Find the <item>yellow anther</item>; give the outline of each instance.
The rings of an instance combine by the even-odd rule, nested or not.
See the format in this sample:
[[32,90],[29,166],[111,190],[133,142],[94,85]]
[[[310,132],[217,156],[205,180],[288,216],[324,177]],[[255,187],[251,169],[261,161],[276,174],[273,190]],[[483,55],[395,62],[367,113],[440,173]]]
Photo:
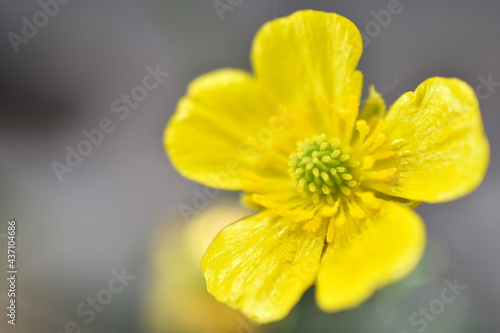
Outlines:
[[375,180],[390,182],[394,180],[395,180],[395,176],[397,172],[397,168],[387,168],[389,169],[384,169],[376,171],[372,171],[367,174],[367,178]]
[[352,175],[347,173],[344,173],[340,175],[341,178],[345,180],[350,180],[352,179]]
[[366,218],[366,214],[357,203],[352,200],[350,201],[347,202],[347,203],[350,213],[351,216],[358,220],[361,220]]
[[335,159],[336,158],[341,154],[341,151],[337,149],[338,150],[336,150],[331,153],[331,157]]
[[359,143],[363,142],[364,139],[368,134],[370,130],[370,129],[365,120],[360,120],[356,122],[356,129],[358,130],[359,134]]
[[357,182],[353,180],[350,180],[346,181],[346,182],[349,187],[353,187],[357,185]]
[[343,155],[339,157],[339,161],[343,161],[342,162],[349,160],[350,156],[346,154]]
[[367,151],[367,153],[374,151],[376,149],[382,145],[387,139],[386,135],[383,133],[379,133],[372,144]]
[[362,168],[365,169],[370,169],[374,166],[375,160],[372,156],[368,156],[364,159]]
[[331,186],[332,185],[334,184],[329,184],[331,181],[330,176],[325,172],[321,172],[321,177],[325,183],[326,183]]
[[350,109],[346,109],[344,108],[339,111],[341,117],[344,121],[348,121],[351,120],[352,116],[352,111]]
[[382,131],[384,126],[384,122],[383,119],[379,119],[377,124],[376,126],[367,139],[361,144],[357,150],[359,151],[363,151],[367,149],[376,139],[378,136]]
[[395,157],[395,152],[393,151],[386,151],[384,152],[383,152],[372,155],[374,159],[379,160],[381,160],[393,157],[394,155]]
[[375,197],[374,193],[372,192],[361,192],[357,193],[357,195],[362,201],[363,202],[371,208],[375,210],[376,210],[380,209],[381,205],[381,200]]
[[340,227],[344,225],[346,221],[346,217],[344,213],[342,212],[340,212],[336,218],[335,221],[335,225],[338,227]]
[[321,214],[326,217],[331,217],[335,215],[338,212],[340,204],[340,201],[336,201],[334,205],[330,205],[324,206],[322,207]]
[[314,232],[317,232],[320,228],[323,222],[323,217],[319,214],[317,214],[314,218],[304,225],[303,229],[308,230],[310,230]]
[[351,190],[349,188],[342,185],[339,186],[339,187],[342,192],[347,196],[350,196],[351,192]]
[[313,172],[314,177],[319,177],[320,175],[319,169],[316,167],[315,167],[312,172]]

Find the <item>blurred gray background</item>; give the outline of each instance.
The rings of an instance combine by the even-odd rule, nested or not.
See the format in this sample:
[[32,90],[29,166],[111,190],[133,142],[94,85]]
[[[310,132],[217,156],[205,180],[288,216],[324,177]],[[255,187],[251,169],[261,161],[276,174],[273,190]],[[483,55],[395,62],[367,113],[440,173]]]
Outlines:
[[[0,233],[6,233],[8,220],[14,218],[18,223],[18,327],[8,326],[2,309],[0,331],[5,332],[63,332],[67,322],[75,321],[84,332],[142,332],[141,309],[148,285],[150,244],[157,228],[172,219],[180,219],[179,203],[192,204],[194,188],[203,187],[182,178],[171,166],[163,148],[162,137],[165,125],[189,82],[200,74],[222,67],[250,68],[249,53],[253,36],[263,23],[301,9],[314,9],[338,13],[350,19],[363,31],[377,21],[371,12],[386,9],[390,1],[305,1],[233,0],[232,10],[219,16],[212,1],[150,0],[68,1],[35,33],[14,48],[8,36],[10,32],[21,36],[25,16],[30,22],[41,7],[37,1],[0,1]],[[494,332],[500,330],[500,217],[499,210],[500,188],[499,132],[500,118],[500,1],[472,1],[400,0],[401,11],[387,24],[369,32],[373,36],[364,51],[358,68],[364,73],[365,89],[372,83],[382,93],[388,105],[427,78],[435,75],[461,78],[478,90],[484,122],[491,146],[490,168],[482,186],[466,198],[440,205],[421,205],[418,210],[425,220],[429,234],[447,257],[428,277],[434,282],[414,293],[390,297],[378,294],[359,309],[329,316],[314,308],[311,294],[305,296],[297,324],[289,332],[378,332],[377,324],[386,323],[381,332],[417,332],[408,322],[409,315],[440,295],[444,279],[456,279],[468,289],[434,321],[429,323],[426,332]],[[62,183],[51,166],[54,161],[64,163],[67,145],[73,148],[84,138],[82,131],[96,129],[103,118],[109,118],[115,128],[69,173],[64,173]],[[107,286],[113,271],[123,269],[136,278],[87,325],[75,311],[78,305]],[[122,120],[112,109],[112,102],[141,84],[149,66],[170,73]],[[0,268],[6,272],[6,238],[0,238]],[[0,305],[5,310],[7,283],[3,278],[0,283]],[[484,80],[495,81],[496,85],[485,86]]]

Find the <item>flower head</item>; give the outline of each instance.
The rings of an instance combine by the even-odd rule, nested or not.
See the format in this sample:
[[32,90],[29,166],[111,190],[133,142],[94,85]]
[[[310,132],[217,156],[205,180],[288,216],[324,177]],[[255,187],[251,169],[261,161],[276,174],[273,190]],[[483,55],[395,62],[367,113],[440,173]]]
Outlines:
[[355,307],[365,300],[378,288],[402,278],[412,271],[421,257],[425,243],[425,229],[420,217],[410,209],[423,201],[434,203],[456,199],[474,190],[482,181],[488,165],[489,148],[483,129],[477,98],[469,86],[459,79],[434,77],[425,81],[413,92],[404,93],[387,111],[383,99],[373,88],[359,112],[363,77],[356,67],[362,51],[362,40],[359,32],[352,22],[339,15],[312,11],[301,11],[265,24],[255,38],[252,50],[253,75],[237,69],[224,69],[201,76],[191,83],[165,133],[165,144],[174,166],[185,176],[210,186],[244,191],[243,200],[261,212],[230,225],[219,234],[205,254],[202,265],[208,289],[218,300],[240,310],[255,321],[266,322],[282,319],[312,284],[316,283],[317,304],[324,310],[332,312]]

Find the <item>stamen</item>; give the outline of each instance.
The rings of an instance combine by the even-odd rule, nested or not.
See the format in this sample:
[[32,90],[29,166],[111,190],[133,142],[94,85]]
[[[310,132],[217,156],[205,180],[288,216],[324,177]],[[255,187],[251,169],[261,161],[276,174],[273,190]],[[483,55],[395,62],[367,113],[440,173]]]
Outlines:
[[380,119],[377,124],[375,128],[366,140],[361,144],[357,150],[357,152],[363,152],[375,141],[378,136],[382,131],[384,124],[384,120]]
[[340,201],[337,200],[333,206],[323,206],[321,210],[322,215],[326,217],[331,217],[337,214],[340,205]]
[[366,169],[370,169],[374,166],[375,160],[372,156],[366,156],[363,162],[363,167],[361,168],[368,170]]
[[368,192],[356,192],[356,194],[361,200],[364,203],[369,207],[374,210],[379,210],[381,206],[381,200],[375,197],[375,196],[373,192],[366,191]]
[[339,157],[339,161],[344,162],[350,159],[350,156],[346,154],[344,155],[343,155]]
[[366,214],[358,204],[353,200],[350,200],[346,202],[350,213],[350,216],[354,217],[357,221],[362,220],[366,218]]
[[341,109],[339,112],[342,119],[346,122],[349,122],[347,121],[351,120],[352,115],[352,111],[348,109]]
[[329,217],[330,219],[328,226],[326,238],[327,242],[330,243],[334,240],[335,228],[335,217],[339,211],[340,203],[340,201],[336,201],[332,208],[332,206],[325,206],[321,211],[322,215],[327,218]]
[[357,184],[357,182],[353,180],[350,180],[346,181],[346,182],[349,187],[355,187]]
[[340,175],[342,179],[346,180],[350,180],[352,179],[352,175],[351,174],[347,174],[345,173]]
[[342,209],[337,216],[337,218],[335,220],[335,225],[338,227],[340,227],[344,225],[346,221],[346,217],[345,212],[344,213]]
[[346,196],[350,196],[351,192],[351,191],[348,187],[341,185],[340,184],[340,189]]
[[322,214],[317,213],[314,218],[308,222],[303,226],[303,229],[312,231],[313,232],[317,232],[320,228],[322,224],[323,220]]
[[384,169],[376,171],[372,171],[367,173],[367,179],[378,180],[388,182],[394,181],[395,180],[395,176],[397,172],[397,168],[387,168],[389,169]]
[[373,155],[373,158],[376,160],[381,160],[393,157],[395,154],[395,152],[393,151],[387,151],[379,153]]
[[366,153],[370,153],[372,152],[382,145],[387,139],[386,135],[383,133],[379,133],[372,144],[366,152]]
[[359,98],[353,95],[352,95],[342,100],[344,108],[339,111],[341,117],[345,123],[345,128],[343,132],[342,139],[345,144],[350,144],[352,134],[359,108]]
[[356,129],[357,129],[359,133],[358,142],[356,145],[357,146],[361,144],[369,133],[370,129],[365,120],[360,120],[356,122]]

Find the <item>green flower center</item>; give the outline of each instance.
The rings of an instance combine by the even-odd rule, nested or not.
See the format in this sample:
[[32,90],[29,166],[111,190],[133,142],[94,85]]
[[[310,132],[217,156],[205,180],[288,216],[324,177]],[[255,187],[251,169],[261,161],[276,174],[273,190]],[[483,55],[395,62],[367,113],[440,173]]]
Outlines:
[[356,181],[352,180],[350,157],[348,154],[344,154],[339,146],[339,140],[334,140],[331,142],[326,141],[324,134],[310,139],[306,139],[305,142],[297,144],[298,152],[290,155],[290,172],[292,179],[298,183],[298,192],[304,192],[317,193],[320,195],[336,194],[339,190],[348,196],[351,192],[349,188],[356,185]]

